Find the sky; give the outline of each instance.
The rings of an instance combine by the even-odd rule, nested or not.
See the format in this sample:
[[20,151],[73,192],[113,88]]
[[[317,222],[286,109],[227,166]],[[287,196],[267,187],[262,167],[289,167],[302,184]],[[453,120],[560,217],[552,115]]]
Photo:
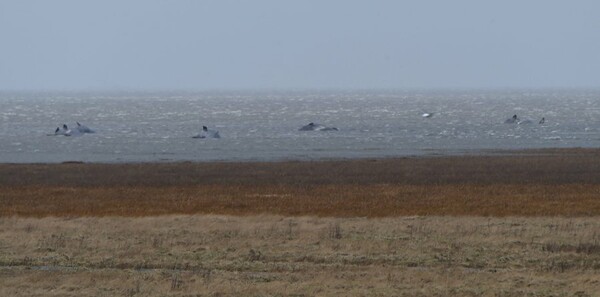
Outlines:
[[600,1],[511,0],[495,1],[478,0],[368,1],[336,0],[270,0],[158,1],[154,0],[54,1],[2,0],[0,4],[0,90],[179,90],[250,89],[331,89],[550,88],[600,88]]

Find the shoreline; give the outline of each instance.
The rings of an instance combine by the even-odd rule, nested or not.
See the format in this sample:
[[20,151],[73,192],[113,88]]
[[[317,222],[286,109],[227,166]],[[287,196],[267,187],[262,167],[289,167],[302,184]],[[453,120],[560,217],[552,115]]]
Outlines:
[[0,165],[44,165],[67,164],[111,164],[115,165],[138,164],[158,164],[181,163],[195,163],[199,164],[212,163],[274,163],[297,162],[333,162],[371,160],[388,160],[412,158],[466,157],[491,156],[526,155],[550,155],[563,154],[588,153],[600,152],[600,148],[594,147],[579,147],[553,147],[531,148],[507,149],[455,149],[451,150],[439,149],[424,149],[418,150],[422,153],[411,153],[392,155],[370,156],[369,155],[353,157],[318,157],[314,158],[302,157],[281,157],[272,159],[262,158],[236,159],[175,159],[163,158],[144,160],[137,160],[89,161],[73,159],[49,162],[43,161],[26,162],[18,161],[12,162],[0,161]]

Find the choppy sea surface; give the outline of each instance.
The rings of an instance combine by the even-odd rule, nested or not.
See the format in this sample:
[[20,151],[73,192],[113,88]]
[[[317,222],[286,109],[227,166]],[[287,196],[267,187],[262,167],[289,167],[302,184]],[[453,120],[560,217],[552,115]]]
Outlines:
[[[7,92],[0,93],[0,163],[24,163],[77,161],[90,162],[242,161],[311,160],[341,158],[361,158],[439,154],[481,153],[487,150],[568,147],[600,147],[600,90],[521,90],[517,91],[409,91],[312,92],[308,91],[246,92],[197,92],[126,93],[42,92],[31,93]],[[97,132],[77,137],[50,136],[58,126],[76,127],[76,120]],[[219,131],[220,139],[195,139],[191,137],[200,132],[202,124]],[[310,122],[336,127],[340,131],[301,131],[297,130]],[[530,124],[503,123],[515,114]],[[429,118],[422,117],[425,112],[434,114]],[[543,116],[547,121],[543,124],[537,124]]]

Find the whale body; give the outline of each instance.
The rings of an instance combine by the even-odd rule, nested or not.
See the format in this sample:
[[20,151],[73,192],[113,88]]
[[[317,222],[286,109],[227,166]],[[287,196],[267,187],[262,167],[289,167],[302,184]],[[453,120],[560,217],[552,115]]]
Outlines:
[[77,124],[77,130],[81,133],[95,133],[95,131],[84,125],[82,125],[78,122],[76,122]]
[[56,129],[54,133],[55,134],[46,134],[49,136],[79,136],[83,135],[83,133],[76,129],[76,130],[69,129],[67,125],[65,124],[63,124],[62,128],[58,127]]
[[335,127],[328,127],[323,125],[317,124],[311,122],[311,123],[308,124],[300,128],[299,131],[339,131],[339,129]]
[[95,131],[84,125],[82,125],[78,122],[76,122],[77,124],[77,128],[75,129],[71,129],[65,124],[62,125],[62,127],[57,127],[54,132],[53,134],[47,134],[47,136],[82,136],[83,134],[90,133],[95,133]]
[[205,126],[203,126],[203,128],[201,132],[191,138],[201,139],[210,138],[220,138],[220,135],[218,131],[209,129]]
[[503,123],[509,124],[518,123],[520,121],[517,115],[516,114],[514,115],[510,118],[504,121],[506,122]]
[[534,123],[530,120],[522,120],[517,123],[520,125],[527,124],[531,124]]
[[506,124],[515,124],[522,125],[531,124],[534,122],[528,119],[521,120],[516,114],[512,117],[506,120],[505,121]]

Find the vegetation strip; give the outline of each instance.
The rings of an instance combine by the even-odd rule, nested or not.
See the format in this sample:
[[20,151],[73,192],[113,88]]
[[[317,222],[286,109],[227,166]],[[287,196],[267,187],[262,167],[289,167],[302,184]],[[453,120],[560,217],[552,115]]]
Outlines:
[[596,296],[600,282],[600,220],[596,217],[575,218],[553,217],[510,217],[500,218],[468,217],[453,217],[335,218],[262,216],[231,216],[194,215],[190,216],[131,217],[30,218],[16,217],[0,218],[0,296],[192,296],[301,296],[399,296],[403,294],[416,296]]
[[148,216],[172,214],[213,214],[250,215],[266,213],[290,216],[303,216],[376,217],[418,215],[523,216],[600,216],[600,149],[569,149],[517,152],[507,155],[463,156],[310,162],[196,163],[86,164],[0,164],[0,216]]
[[236,186],[214,185],[178,187],[104,187],[100,188],[44,187],[1,188],[0,216],[30,216],[34,217],[55,216],[148,216],[174,214],[215,214],[248,215],[267,213],[291,216],[378,217],[417,215],[522,216],[591,216],[600,215],[600,185],[577,184],[559,185],[457,185],[330,185],[303,187],[281,186]]

